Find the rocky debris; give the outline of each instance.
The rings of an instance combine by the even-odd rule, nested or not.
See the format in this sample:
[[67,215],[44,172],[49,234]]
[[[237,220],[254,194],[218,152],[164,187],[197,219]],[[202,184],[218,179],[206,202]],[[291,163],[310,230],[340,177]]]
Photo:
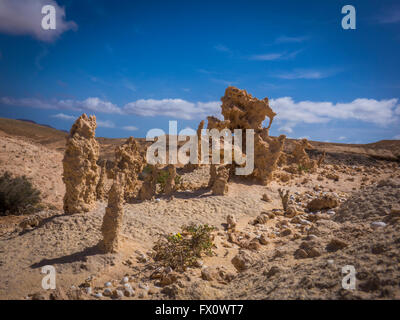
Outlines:
[[346,248],[348,245],[349,244],[344,241],[336,238],[334,238],[327,244],[326,249],[329,252],[333,252]]
[[148,164],[148,169],[149,167],[149,172],[145,178],[141,188],[138,195],[140,200],[151,200],[156,193],[157,189],[157,181],[159,172],[159,168],[155,165]]
[[95,138],[96,120],[95,116],[88,117],[85,113],[75,121],[68,136],[66,146],[63,162],[63,181],[65,184],[66,190],[64,198],[64,209],[65,213],[70,214],[90,211],[96,207],[96,201],[97,197],[96,190],[97,183],[99,179],[99,172],[97,162],[99,155],[99,145]]
[[102,225],[101,230],[103,236],[103,240],[101,241],[100,245],[103,251],[107,253],[115,253],[119,250],[121,243],[121,234],[122,220],[124,211],[123,207],[124,197],[124,188],[125,182],[123,173],[119,173],[114,176],[114,181],[112,186],[109,192],[108,199],[108,205],[104,216]]
[[269,196],[267,195],[269,194],[263,194],[262,198],[261,199],[266,202],[271,202],[271,200]]
[[219,166],[221,167],[218,167],[215,180],[212,186],[212,194],[215,195],[223,195],[227,193],[228,192],[228,188],[229,170],[228,168],[224,166]]
[[314,241],[305,241],[300,244],[299,249],[295,250],[294,256],[296,259],[313,258],[317,257],[321,255],[321,253],[316,242]]
[[333,196],[328,195],[324,195],[324,196],[319,197],[310,201],[307,205],[307,209],[312,212],[318,211],[326,209],[331,209],[336,207],[340,204],[337,198]]
[[234,231],[236,227],[237,223],[235,216],[233,214],[229,214],[227,217],[227,230]]
[[204,266],[201,270],[201,276],[203,280],[210,281],[217,281],[221,283],[227,283],[231,281],[235,278],[235,275],[231,272],[227,271],[225,267],[222,266],[218,267],[212,267]]
[[176,188],[175,183],[176,173],[176,169],[175,165],[171,164],[170,163],[167,167],[168,175],[165,186],[164,191],[164,192],[166,195],[170,195],[174,192]]
[[381,221],[375,221],[370,224],[371,228],[375,229],[382,228],[386,227],[388,225],[385,222]]
[[231,261],[235,268],[240,272],[245,270],[249,268],[254,264],[254,260],[253,258],[247,251],[241,250]]
[[107,197],[107,193],[105,189],[105,185],[107,177],[107,174],[106,161],[102,161],[101,166],[100,176],[97,184],[96,189],[97,200],[105,200]]
[[138,145],[136,141],[133,137],[129,137],[124,144],[115,148],[115,165],[113,171],[114,175],[120,172],[124,173],[125,177],[125,194],[124,196],[126,200],[133,198],[137,191],[138,185],[138,176],[141,172],[143,168],[144,164],[144,160],[138,150]]

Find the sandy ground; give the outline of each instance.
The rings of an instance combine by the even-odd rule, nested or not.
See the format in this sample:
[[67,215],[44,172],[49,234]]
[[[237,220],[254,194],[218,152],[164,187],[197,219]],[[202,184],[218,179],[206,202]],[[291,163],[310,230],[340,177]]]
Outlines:
[[[207,166],[183,175],[183,181],[190,182],[189,190],[176,192],[171,199],[160,196],[155,200],[124,204],[124,247],[118,255],[103,255],[96,247],[101,237],[100,228],[106,204],[99,202],[97,209],[89,213],[66,216],[61,210],[64,187],[62,183],[62,153],[27,140],[0,134],[0,154],[1,172],[8,170],[17,175],[26,174],[43,193],[45,202],[54,206],[38,214],[40,222],[37,226],[23,230],[17,226],[25,217],[0,217],[0,299],[24,299],[34,293],[48,299],[50,292],[41,289],[41,267],[52,264],[57,272],[57,293],[61,296],[83,299],[111,299],[103,296],[99,298],[94,295],[105,291],[105,282],[111,282],[111,288],[118,288],[122,279],[127,276],[135,292],[134,296],[121,299],[363,299],[400,299],[400,222],[391,212],[400,202],[400,172],[398,163],[383,161],[362,162],[357,165],[338,165],[334,158],[313,174],[289,175],[290,181],[284,182],[278,179],[266,187],[241,181],[230,181],[227,196],[212,196],[206,186],[209,175]],[[151,277],[156,267],[150,256],[153,245],[161,235],[179,232],[181,226],[192,222],[210,224],[216,227],[214,256],[203,258],[198,268],[190,268],[171,285],[161,286]],[[340,202],[340,207],[326,212],[304,212],[307,202],[323,193],[334,195]],[[297,221],[283,216],[278,187],[290,190],[293,203],[301,213]],[[353,265],[357,273],[357,290],[342,290],[342,268],[346,265]],[[212,269],[222,267],[234,277],[228,281],[203,280],[206,266]],[[224,228],[228,214],[233,214],[238,221],[238,242],[233,244]],[[237,271],[231,259],[243,251],[249,258],[248,266],[241,272]],[[319,254],[312,258],[297,258],[296,251],[305,246],[313,247]],[[267,243],[250,249],[242,244],[262,235]],[[254,225],[250,223],[263,212],[275,214],[264,223]],[[334,238],[345,243],[341,248],[328,246]],[[90,276],[91,292],[80,288]],[[339,175],[338,182],[325,177],[333,172]],[[270,202],[262,201],[263,193],[271,198]],[[372,222],[381,222],[379,227]]]

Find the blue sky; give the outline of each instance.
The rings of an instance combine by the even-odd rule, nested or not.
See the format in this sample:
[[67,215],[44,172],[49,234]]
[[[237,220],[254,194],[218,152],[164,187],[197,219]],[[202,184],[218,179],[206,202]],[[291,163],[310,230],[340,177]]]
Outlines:
[[[151,128],[168,129],[168,120],[178,120],[178,129],[195,128],[205,116],[219,114],[219,103],[227,85],[233,85],[247,91],[257,98],[269,97],[273,110],[278,113],[271,130],[272,135],[284,134],[294,138],[306,137],[314,140],[349,143],[366,143],[386,139],[400,139],[400,3],[396,1],[222,1],[160,1],[40,0],[0,0],[0,117],[25,118],[66,130],[81,113],[95,114],[98,120],[97,136],[116,137],[144,137]],[[56,6],[57,30],[41,30],[41,6],[47,4]],[[342,7],[350,3],[356,8],[356,30],[345,30],[341,27]]]

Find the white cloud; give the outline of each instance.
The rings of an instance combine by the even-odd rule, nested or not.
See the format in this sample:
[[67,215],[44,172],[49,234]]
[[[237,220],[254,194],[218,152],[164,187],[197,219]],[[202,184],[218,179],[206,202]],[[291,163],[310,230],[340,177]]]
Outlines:
[[98,120],[97,118],[97,127],[108,128],[114,128],[115,126],[115,125],[112,121],[106,120],[107,121]]
[[74,120],[78,118],[76,116],[68,115],[67,115],[63,113],[60,113],[56,114],[51,116],[51,117],[60,119],[65,120]]
[[[76,30],[77,26],[75,22],[65,20],[65,8],[58,5],[56,1],[52,0],[0,0],[0,32],[15,35],[30,35],[44,42],[51,42],[58,38],[63,33],[71,29]],[[44,5],[53,5],[56,10],[56,30],[43,30],[41,24],[43,16],[41,10]]]
[[396,135],[392,138],[395,140],[400,140],[400,133],[399,135]]
[[347,137],[343,136],[341,136],[337,139],[340,141],[347,140]]
[[393,123],[400,120],[400,116],[397,116],[397,111],[399,107],[398,99],[380,100],[359,98],[347,103],[318,102],[306,101],[295,102],[290,96],[276,99],[270,99],[270,105],[277,114],[276,119],[283,124],[280,131],[285,131],[291,134],[291,129],[299,123],[313,124],[320,123],[327,123],[334,119],[343,120],[357,120],[383,126]]
[[107,101],[104,101],[96,97],[91,97],[84,100],[54,100],[48,101],[42,100],[35,98],[20,98],[18,99],[7,97],[0,98],[0,103],[5,105],[25,107],[30,107],[44,109],[72,110],[77,111],[87,111],[109,113],[116,114],[120,114],[122,113],[121,109],[112,103]]
[[330,76],[335,74],[336,73],[331,71],[327,71],[309,70],[298,69],[291,72],[282,73],[275,75],[275,77],[283,79],[291,80],[300,79],[319,79],[326,78]]
[[124,126],[123,129],[129,131],[134,131],[138,130],[138,128],[134,126]]
[[212,115],[220,113],[220,102],[209,102],[205,103],[201,102],[194,103],[179,99],[163,99],[159,100],[151,99],[141,99],[124,105],[123,111],[128,114],[133,114],[141,116],[147,116],[151,117],[160,116],[173,117],[173,118],[189,120],[203,118],[209,115]]

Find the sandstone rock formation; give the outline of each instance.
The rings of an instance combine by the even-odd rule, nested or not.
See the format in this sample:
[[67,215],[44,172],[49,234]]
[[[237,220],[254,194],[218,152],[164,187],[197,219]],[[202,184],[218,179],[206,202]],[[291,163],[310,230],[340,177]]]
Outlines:
[[167,195],[171,195],[175,190],[176,167],[172,164],[171,164],[167,166],[168,175],[164,189],[164,193]]
[[159,168],[155,165],[148,164],[149,169],[138,195],[140,200],[151,200],[156,193],[157,187],[157,181],[159,172]]
[[[234,87],[227,87],[225,94],[221,99],[222,103],[222,114],[224,117],[224,122],[214,117],[208,117],[208,129],[229,129],[233,133],[235,129],[254,129],[254,171],[252,175],[265,185],[272,180],[272,175],[277,166],[279,160],[281,156],[286,136],[282,135],[276,138],[269,136],[269,130],[273,120],[276,115],[269,106],[268,97],[261,100],[254,98],[244,90],[240,90]],[[242,137],[242,151],[246,153],[246,139],[244,131]],[[267,116],[269,119],[269,124],[267,128],[262,128],[262,123]]]
[[124,190],[125,181],[124,180],[124,173],[117,173],[114,177],[114,181],[108,195],[108,205],[105,212],[101,229],[103,239],[100,243],[101,250],[106,253],[116,253],[120,247],[121,243],[121,238],[120,234],[122,223],[123,214]]
[[222,195],[226,194],[228,190],[228,186],[227,184],[229,177],[229,168],[228,168],[224,166],[220,166],[217,170],[215,180],[212,186],[212,194],[215,195]]
[[[304,138],[297,142],[294,149],[292,153],[292,163],[295,163],[299,165],[304,169],[312,169],[316,167],[317,163],[315,160],[310,159],[308,155],[305,150],[306,149],[312,149],[313,147],[308,141],[308,140]],[[320,160],[323,161],[323,159]]]
[[106,161],[102,161],[101,166],[100,175],[99,180],[96,187],[97,200],[103,200],[107,198],[107,193],[105,189],[105,183],[107,178],[107,174]]
[[96,188],[99,177],[99,170],[97,165],[97,161],[99,156],[99,147],[98,143],[95,139],[96,117],[84,114],[76,120],[71,129],[67,140],[65,153],[63,161],[63,178],[66,188],[66,192],[64,198],[64,209],[65,213],[70,214],[81,212],[86,212],[94,209],[96,202]]
[[125,199],[133,198],[137,190],[138,174],[142,171],[144,164],[143,158],[138,150],[138,146],[136,141],[133,137],[129,137],[125,143],[120,146],[116,147],[115,152],[115,162],[114,173],[121,172],[125,174]]

